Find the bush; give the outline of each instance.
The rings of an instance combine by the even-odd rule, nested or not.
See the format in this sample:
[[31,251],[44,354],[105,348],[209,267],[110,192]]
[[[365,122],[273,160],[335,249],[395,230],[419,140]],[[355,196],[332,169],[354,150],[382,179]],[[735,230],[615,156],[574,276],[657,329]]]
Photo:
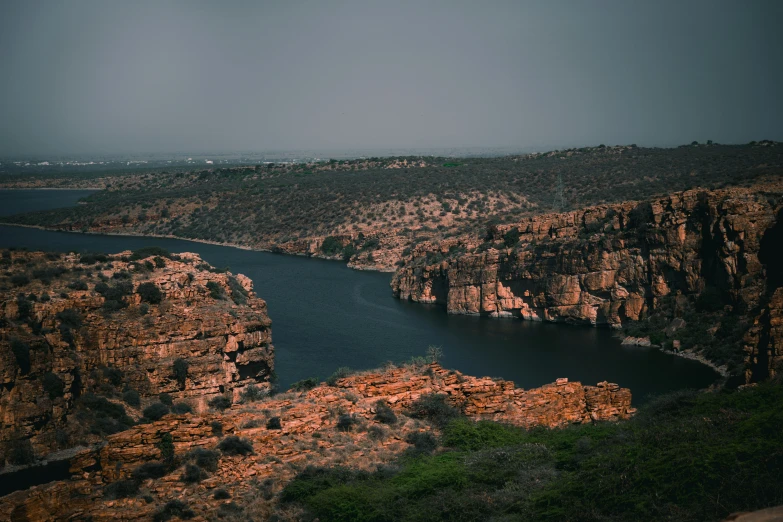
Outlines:
[[83,323],[83,318],[81,314],[78,310],[71,308],[62,311],[56,314],[56,318],[61,322],[61,325],[66,326],[73,329],[77,329],[81,327]]
[[340,252],[343,247],[342,242],[333,236],[327,236],[322,243],[320,248],[323,254],[328,255],[334,255]]
[[169,408],[163,404],[159,402],[157,402],[145,408],[143,412],[144,417],[152,421],[160,420],[164,416],[169,413]]
[[379,401],[375,403],[376,412],[374,419],[382,423],[391,425],[397,423],[397,416],[387,404],[383,401]]
[[240,402],[243,403],[256,402],[262,400],[269,395],[263,390],[255,385],[252,384],[244,388],[240,394]]
[[149,479],[156,479],[164,477],[168,472],[166,465],[160,462],[147,462],[132,470],[131,477],[138,482],[142,482]]
[[381,426],[373,425],[368,430],[368,435],[371,440],[382,441],[386,439],[388,435],[388,430]]
[[223,427],[221,422],[219,421],[211,421],[210,426],[213,435],[216,436],[222,436],[223,433],[222,428]]
[[520,240],[520,231],[516,228],[512,228],[504,234],[503,238],[505,246],[509,248],[516,246]]
[[170,433],[164,433],[161,437],[161,439],[157,446],[161,453],[161,456],[165,462],[169,465],[169,467],[173,464],[175,457],[175,449],[173,441],[173,438]]
[[422,396],[417,400],[411,404],[408,414],[410,417],[418,419],[426,419],[430,421],[438,427],[444,427],[451,421],[461,416],[461,413],[453,407],[447,404],[445,395],[430,394]]
[[199,467],[211,472],[217,472],[220,455],[217,451],[209,450],[202,448],[197,448],[188,453],[188,458],[192,460]]
[[74,290],[80,291],[84,291],[88,290],[88,286],[86,282],[81,280],[77,280],[68,284],[68,288]]
[[172,368],[174,378],[179,383],[180,389],[184,389],[188,375],[189,364],[185,359],[179,358],[174,361]]
[[423,432],[411,432],[406,436],[405,440],[408,444],[412,444],[415,448],[412,448],[416,454],[421,453],[432,453],[438,446],[437,440],[431,433]]
[[123,394],[123,401],[127,404],[131,406],[138,407],[140,406],[140,396],[137,391],[132,389],[127,389]]
[[335,386],[338,380],[348,376],[352,373],[349,367],[340,367],[330,376],[326,380],[327,385],[331,386]]
[[165,506],[156,512],[153,517],[153,522],[165,522],[174,517],[178,517],[181,519],[190,519],[195,517],[195,513],[187,507],[187,504],[178,500],[172,500],[165,504]]
[[215,281],[208,281],[206,287],[210,293],[210,297],[216,300],[225,300],[225,295],[223,287]]
[[31,441],[28,439],[21,439],[9,442],[7,448],[7,457],[9,462],[14,465],[27,465],[35,463],[36,459],[35,453]]
[[193,409],[188,403],[183,402],[179,402],[174,404],[171,408],[172,413],[179,414],[183,414],[192,413]]
[[154,304],[159,304],[163,298],[163,294],[159,288],[155,283],[149,282],[145,282],[138,285],[137,292],[140,296],[142,301],[147,303]]
[[347,414],[342,414],[338,416],[337,426],[338,431],[350,431],[357,422],[356,418],[354,416]]
[[238,281],[235,277],[231,276],[228,279],[228,283],[231,293],[232,300],[237,304],[242,305],[247,303],[248,292]]
[[30,352],[30,348],[28,344],[18,339],[13,339],[11,342],[11,348],[22,375],[28,374],[31,368]]
[[19,287],[29,285],[30,281],[29,277],[25,274],[15,274],[11,276],[11,282],[14,286]]
[[208,406],[219,411],[223,411],[231,407],[232,403],[230,398],[225,396],[221,395],[212,399],[208,402]]
[[217,447],[226,455],[248,455],[253,454],[253,446],[248,440],[235,436],[229,436],[221,440]]
[[108,485],[104,488],[104,497],[111,500],[134,497],[138,493],[140,485],[138,481],[131,479],[117,481]]
[[296,391],[306,391],[311,389],[318,385],[318,379],[314,377],[309,378],[294,382],[289,389]]
[[49,372],[43,375],[42,381],[43,387],[51,399],[53,400],[64,395],[64,383],[57,375],[51,372]]
[[221,488],[214,490],[213,498],[217,500],[231,499],[231,496],[225,489]]
[[277,430],[282,429],[281,421],[280,417],[274,416],[276,417],[271,417],[268,421],[266,425],[266,429],[271,430]]
[[172,258],[171,253],[167,250],[163,248],[154,246],[149,246],[147,247],[143,247],[133,251],[129,259],[131,261],[136,261],[150,257],[154,256],[158,256],[166,258]]
[[173,404],[172,396],[167,393],[164,392],[159,394],[159,401],[165,405],[171,407]]
[[186,483],[197,483],[206,478],[206,475],[199,466],[190,464],[186,464],[181,480]]

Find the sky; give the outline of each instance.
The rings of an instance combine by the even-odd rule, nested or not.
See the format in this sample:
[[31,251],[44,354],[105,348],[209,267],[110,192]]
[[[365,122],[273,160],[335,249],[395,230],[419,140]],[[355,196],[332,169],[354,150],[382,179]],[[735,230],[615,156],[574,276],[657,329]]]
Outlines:
[[381,148],[505,147],[527,149],[605,144],[668,146],[697,141],[740,143],[763,139],[783,140],[783,1],[680,0],[418,1],[166,1],[3,0],[0,4],[0,155],[364,149]]

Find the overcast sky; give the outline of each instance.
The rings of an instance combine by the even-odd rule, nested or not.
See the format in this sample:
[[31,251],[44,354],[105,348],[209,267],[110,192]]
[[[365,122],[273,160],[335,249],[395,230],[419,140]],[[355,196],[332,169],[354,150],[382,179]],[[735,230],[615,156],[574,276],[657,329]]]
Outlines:
[[478,146],[518,148],[607,144],[671,145],[700,140],[734,143],[768,138],[783,140],[783,1],[661,1],[417,1],[209,2],[193,1],[69,1],[3,0],[0,4],[0,155],[192,151],[260,151],[277,149],[416,148]]

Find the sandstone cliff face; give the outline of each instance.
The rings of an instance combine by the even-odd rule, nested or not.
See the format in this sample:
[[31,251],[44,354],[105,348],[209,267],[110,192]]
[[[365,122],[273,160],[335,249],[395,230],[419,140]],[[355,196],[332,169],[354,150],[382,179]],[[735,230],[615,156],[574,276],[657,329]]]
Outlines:
[[[254,295],[251,281],[244,276],[209,272],[209,267],[195,254],[182,254],[171,259],[158,258],[156,267],[151,258],[128,262],[129,252],[108,257],[106,264],[86,265],[75,255],[10,252],[3,257],[20,284],[22,274],[30,274],[32,281],[5,290],[0,298],[0,382],[1,442],[30,439],[38,456],[77,442],[68,438],[74,424],[78,424],[72,413],[79,396],[91,392],[109,397],[110,401],[121,404],[121,393],[130,389],[139,393],[142,401],[138,409],[125,405],[131,417],[140,418],[140,410],[162,391],[202,412],[208,400],[220,394],[235,394],[251,383],[267,388],[274,364],[270,325],[265,302]],[[95,291],[101,286],[123,285],[130,292],[120,299],[126,307],[115,311],[104,306],[111,293]],[[160,291],[159,302],[143,304],[138,285],[151,284]],[[51,280],[40,281],[33,276],[55,269],[62,273]],[[173,365],[178,358],[186,362],[186,370],[175,376]],[[24,363],[25,349],[29,355],[29,364]]]
[[[616,327],[647,317],[667,295],[679,300],[696,297],[709,286],[729,296],[736,310],[745,311],[756,309],[767,289],[766,278],[771,262],[764,264],[759,259],[762,240],[775,224],[781,208],[782,184],[773,183],[754,187],[710,191],[690,190],[647,202],[597,206],[578,211],[532,217],[514,225],[495,226],[489,230],[486,251],[469,253],[429,266],[422,256],[415,257],[395,273],[391,284],[395,296],[419,302],[443,304],[451,314],[482,314]],[[504,247],[503,240],[509,232],[518,231],[519,244],[512,248]]]
[[[174,498],[184,502],[199,516],[212,520],[223,502],[212,495],[217,488],[225,488],[233,498],[255,506],[256,514],[262,519],[273,498],[258,499],[258,484],[271,478],[279,490],[305,464],[320,466],[344,465],[369,470],[382,463],[391,461],[410,445],[404,441],[406,434],[433,428],[404,415],[407,407],[422,395],[434,393],[446,395],[448,401],[474,419],[494,419],[526,427],[539,426],[555,427],[569,424],[625,418],[633,414],[630,391],[606,382],[594,387],[560,380],[556,383],[527,391],[515,388],[512,382],[466,376],[433,364],[427,367],[405,367],[347,377],[332,386],[321,385],[307,392],[288,393],[256,403],[236,405],[222,413],[207,413],[200,415],[171,415],[157,422],[141,425],[109,437],[105,446],[85,450],[71,459],[72,479],[16,492],[0,499],[0,516],[10,519],[48,520],[91,517],[95,520],[148,519],[161,503]],[[143,463],[161,459],[160,440],[164,434],[171,434],[178,457],[196,448],[214,448],[220,438],[211,426],[217,420],[224,434],[239,435],[252,443],[254,454],[247,456],[222,456],[214,473],[197,484],[184,484],[181,479],[182,470],[178,469],[157,480],[146,480],[143,485],[154,501],[150,503],[138,498],[111,500],[103,498],[103,486],[128,477],[133,469]],[[387,427],[374,418],[379,399],[389,405],[399,416],[397,423]],[[340,415],[352,415],[359,427],[349,431],[338,431],[337,426]],[[280,417],[281,429],[266,429],[266,422],[273,416]],[[387,431],[384,437],[370,436],[373,427]]]

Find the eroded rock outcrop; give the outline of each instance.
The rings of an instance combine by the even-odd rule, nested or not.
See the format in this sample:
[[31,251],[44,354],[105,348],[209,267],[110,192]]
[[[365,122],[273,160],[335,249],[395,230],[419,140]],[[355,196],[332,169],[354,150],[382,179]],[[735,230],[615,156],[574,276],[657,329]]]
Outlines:
[[[441,394],[453,405],[473,419],[494,419],[526,427],[540,426],[555,427],[569,424],[626,418],[633,414],[630,391],[609,383],[587,386],[561,379],[556,383],[527,391],[515,388],[512,382],[466,376],[434,365],[391,369],[346,377],[329,386],[323,384],[305,392],[293,392],[250,403],[236,405],[222,413],[171,415],[157,422],[141,425],[109,437],[103,446],[83,451],[71,459],[72,480],[35,487],[0,498],[0,515],[13,519],[23,514],[31,520],[51,520],[73,517],[97,520],[148,519],[162,503],[174,499],[184,503],[199,517],[211,520],[224,502],[213,494],[219,487],[257,513],[267,513],[273,497],[258,498],[259,484],[273,484],[278,491],[305,464],[320,466],[346,465],[370,471],[379,464],[393,460],[409,446],[405,435],[434,428],[406,415],[407,408],[422,395]],[[198,483],[184,483],[180,466],[159,479],[145,480],[142,484],[149,498],[106,499],[106,486],[128,478],[140,464],[163,459],[160,442],[165,434],[171,435],[175,455],[184,462],[194,449],[213,449],[224,435],[241,436],[252,444],[253,455],[221,457],[215,470]],[[395,422],[383,424],[376,416],[379,400],[399,416]],[[347,417],[356,429],[338,430]],[[272,418],[279,419],[279,429],[269,427]],[[215,431],[216,422],[222,433]]]
[[[5,251],[3,257],[11,287],[6,286],[0,297],[0,385],[0,410],[2,417],[0,440],[6,448],[13,441],[31,440],[35,455],[42,456],[52,450],[95,439],[102,426],[85,427],[73,410],[80,397],[92,393],[126,408],[131,418],[139,419],[142,409],[164,392],[198,412],[206,409],[206,401],[222,394],[237,394],[250,383],[267,389],[274,366],[271,330],[265,302],[254,295],[251,281],[243,276],[216,272],[195,254],[143,257],[131,261],[131,252],[95,259],[66,255]],[[125,392],[132,394],[123,406]]]
[[449,313],[518,317],[531,320],[556,321],[616,327],[647,317],[666,296],[678,299],[694,298],[710,287],[729,297],[736,310],[752,310],[758,307],[766,289],[766,276],[770,265],[759,260],[762,240],[775,224],[780,211],[783,186],[778,182],[751,187],[709,191],[691,190],[649,201],[597,206],[573,212],[535,216],[515,224],[490,227],[484,248],[429,265],[425,256],[416,256],[396,273],[391,283],[395,296],[419,302],[444,304]]

